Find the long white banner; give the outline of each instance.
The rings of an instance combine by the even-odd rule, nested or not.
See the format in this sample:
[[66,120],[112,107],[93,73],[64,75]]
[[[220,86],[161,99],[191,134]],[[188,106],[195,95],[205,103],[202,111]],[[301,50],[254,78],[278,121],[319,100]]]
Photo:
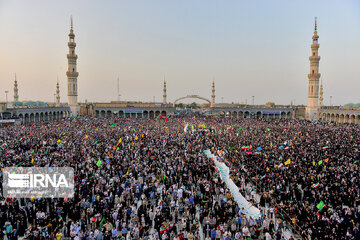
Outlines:
[[220,173],[220,177],[225,183],[232,194],[240,209],[244,208],[245,214],[250,217],[250,216],[254,219],[258,219],[260,216],[260,210],[247,201],[242,195],[239,190],[239,189],[231,179],[230,176],[229,172],[229,168],[223,163],[218,161],[216,156],[211,153],[210,150],[205,150],[204,152],[207,156],[208,157],[214,160],[214,162]]

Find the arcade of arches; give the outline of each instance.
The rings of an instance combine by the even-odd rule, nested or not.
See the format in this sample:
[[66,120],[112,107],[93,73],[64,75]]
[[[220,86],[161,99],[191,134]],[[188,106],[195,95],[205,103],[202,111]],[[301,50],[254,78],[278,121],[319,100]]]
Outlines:
[[337,113],[323,112],[325,113],[320,113],[320,120],[332,122],[343,123],[347,123],[360,124],[360,113]]
[[18,116],[22,121],[22,123],[36,122],[43,121],[59,120],[70,116],[70,112],[68,111],[46,111],[44,112],[37,112],[23,113],[19,113]]

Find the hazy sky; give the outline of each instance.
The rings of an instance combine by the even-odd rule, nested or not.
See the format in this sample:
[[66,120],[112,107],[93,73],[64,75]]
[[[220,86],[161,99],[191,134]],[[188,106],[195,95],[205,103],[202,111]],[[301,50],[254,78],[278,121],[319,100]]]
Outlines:
[[297,104],[306,104],[307,98],[310,48],[314,27],[314,16],[318,17],[320,69],[324,87],[324,103],[329,105],[329,96],[333,95],[333,105],[360,101],[360,0],[323,1],[311,0],[281,0],[246,1],[184,0],[180,1],[158,0],[99,1],[71,0],[0,0],[0,101],[5,100],[5,90],[9,90],[8,100],[13,100],[13,84],[15,71],[18,77],[20,100],[32,100],[53,101],[57,75],[60,83],[61,101],[67,102],[66,72],[67,68],[68,36],[70,25],[70,15],[73,15],[78,57],[78,101],[109,101],[117,99],[117,77],[119,77],[121,100],[152,101],[154,95],[156,101],[162,101],[162,90],[164,75],[167,82],[168,102],[189,94],[197,94],[210,99],[212,78],[215,78],[217,102],[240,102],[250,101],[253,94],[257,104],[273,101],[279,104],[288,104],[292,99]]

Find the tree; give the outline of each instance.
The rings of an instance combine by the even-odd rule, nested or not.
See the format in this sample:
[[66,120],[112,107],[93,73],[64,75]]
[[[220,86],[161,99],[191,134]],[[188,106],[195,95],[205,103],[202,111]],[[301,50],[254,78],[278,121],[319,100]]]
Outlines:
[[183,109],[185,107],[183,103],[178,103],[180,104],[175,104],[175,107],[182,108]]
[[194,102],[186,106],[189,108],[193,108],[192,109],[198,108],[198,105]]

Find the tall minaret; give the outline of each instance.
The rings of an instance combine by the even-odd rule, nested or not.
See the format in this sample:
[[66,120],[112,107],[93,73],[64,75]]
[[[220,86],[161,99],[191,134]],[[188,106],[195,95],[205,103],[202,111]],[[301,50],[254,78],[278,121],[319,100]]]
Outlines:
[[71,17],[71,27],[69,35],[69,43],[68,41],[69,53],[67,54],[68,64],[68,71],[66,72],[68,85],[68,105],[70,106],[70,110],[73,117],[74,116],[78,115],[80,110],[79,107],[77,100],[77,78],[79,74],[78,75],[77,68],[77,56],[75,53],[76,42],[74,41],[75,35],[73,32],[73,26],[72,15]]
[[212,89],[211,102],[211,106],[209,107],[214,107],[215,105],[215,84],[213,79],[212,85]]
[[18,90],[18,85],[16,77],[16,72],[15,74],[14,89],[14,102],[15,102],[19,101]]
[[320,57],[318,54],[319,45],[318,40],[319,36],[317,34],[317,20],[315,17],[315,29],[314,34],[312,38],[313,42],[311,46],[312,51],[312,55],[309,57],[310,63],[310,74],[308,74],[309,83],[308,96],[308,104],[306,108],[306,118],[310,120],[318,119],[318,115],[319,103],[318,104],[319,96],[319,80],[320,76],[319,69],[319,63]]
[[166,82],[164,78],[163,92],[163,104],[166,104],[166,100],[167,96],[166,91]]
[[321,80],[320,89],[319,104],[320,109],[323,105],[323,87],[322,82]]
[[56,107],[60,107],[60,93],[59,86],[59,82],[57,79],[56,90]]

